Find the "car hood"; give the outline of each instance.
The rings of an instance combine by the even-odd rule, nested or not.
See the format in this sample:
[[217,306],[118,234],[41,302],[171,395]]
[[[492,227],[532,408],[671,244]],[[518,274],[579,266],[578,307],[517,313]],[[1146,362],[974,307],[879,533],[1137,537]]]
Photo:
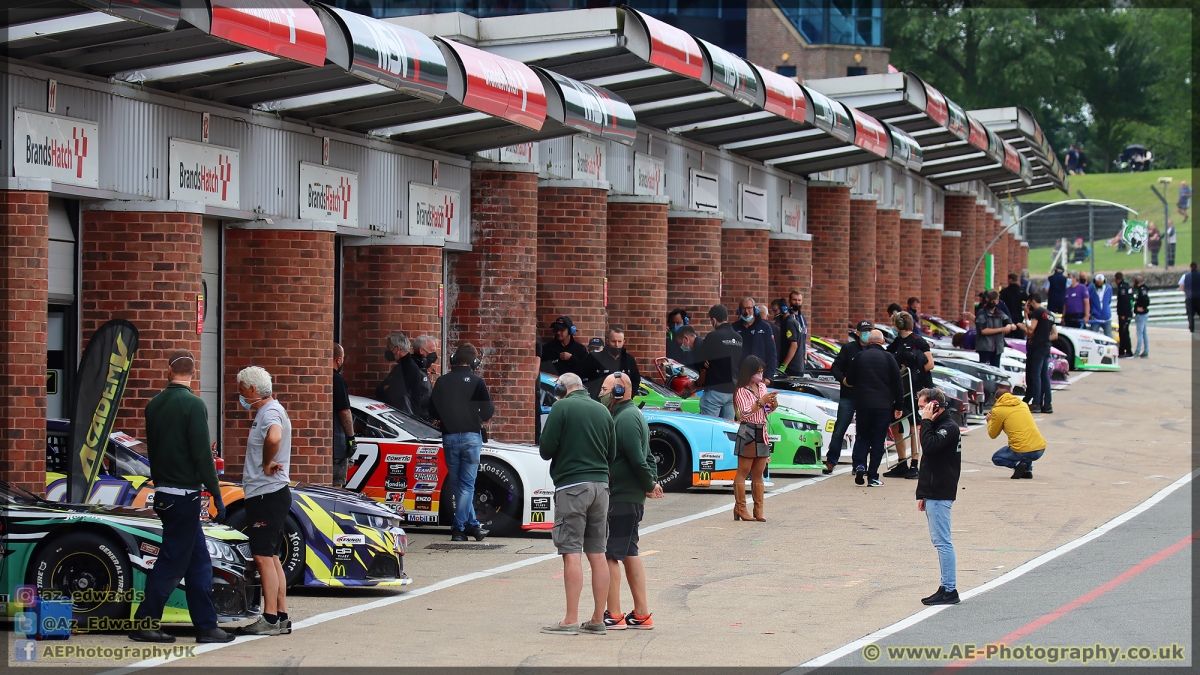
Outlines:
[[670,411],[658,409],[641,409],[648,424],[657,420],[666,422],[668,421],[680,424],[704,425],[719,426],[728,431],[736,432],[738,425],[723,418],[678,411]]
[[379,506],[379,503],[359,493],[339,488],[310,484],[297,484],[292,487],[293,491],[315,497],[333,501],[340,501],[352,505],[357,509],[371,511],[381,511],[380,515],[394,516],[395,514]]
[[536,455],[540,458],[540,451],[538,446],[523,444],[504,443],[500,442],[490,441],[483,443],[483,448],[501,451],[521,453],[525,454]]

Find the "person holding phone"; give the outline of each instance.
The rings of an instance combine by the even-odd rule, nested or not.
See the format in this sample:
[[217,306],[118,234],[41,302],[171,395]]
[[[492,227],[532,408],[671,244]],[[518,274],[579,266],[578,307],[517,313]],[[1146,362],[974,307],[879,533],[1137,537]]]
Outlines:
[[[734,520],[765,522],[764,511],[764,471],[769,460],[770,448],[766,430],[766,415],[778,407],[777,394],[768,392],[764,379],[765,364],[759,357],[750,354],[741,364],[734,397],[739,427],[736,439],[738,466],[734,481],[735,501]],[[754,504],[753,515],[746,512],[745,480],[749,474],[751,479]]]
[[951,537],[951,510],[956,497],[961,470],[961,438],[957,423],[946,413],[946,399],[943,391],[935,387],[921,390],[918,394],[918,404],[920,412],[920,434],[923,456],[919,466],[916,493],[918,509],[926,514],[931,541],[938,553],[941,581],[938,591],[922,600],[924,605],[958,604],[960,600],[956,587],[956,559]]

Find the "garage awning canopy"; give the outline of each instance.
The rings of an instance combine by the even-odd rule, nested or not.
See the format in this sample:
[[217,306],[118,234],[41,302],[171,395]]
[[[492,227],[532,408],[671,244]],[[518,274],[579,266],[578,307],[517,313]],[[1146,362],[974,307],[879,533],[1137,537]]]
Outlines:
[[324,5],[293,0],[80,0],[80,4],[18,0],[7,12],[7,52],[10,58],[240,107],[253,108],[330,127],[376,135],[460,154],[585,131],[632,143],[636,127],[633,113],[620,97],[604,89],[534,71],[526,65],[449,40],[432,39],[413,30]]
[[1032,182],[1022,192],[1034,192],[1053,189],[1069,192],[1069,183],[1067,175],[1044,133],[1031,111],[1020,105],[971,111],[971,115],[1002,138],[1010,142],[1030,163],[1032,170]]
[[958,140],[967,141],[969,134],[966,116],[961,107],[948,100],[936,89],[914,74],[907,72],[808,80],[804,83],[807,87],[840,101],[910,134],[924,147],[940,145]]

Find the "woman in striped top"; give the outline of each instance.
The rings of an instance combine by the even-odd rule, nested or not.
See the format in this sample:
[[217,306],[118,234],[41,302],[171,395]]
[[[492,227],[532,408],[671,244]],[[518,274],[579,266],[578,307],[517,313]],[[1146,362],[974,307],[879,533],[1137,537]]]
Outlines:
[[[766,429],[766,415],[778,406],[775,393],[769,393],[763,380],[764,364],[757,356],[748,356],[741,365],[735,392],[734,402],[740,424],[735,445],[738,456],[738,467],[734,481],[735,501],[734,520],[753,520],[765,522],[763,514],[764,496],[764,471],[769,460],[770,450]],[[749,474],[751,478],[754,503],[753,516],[746,512],[745,480]]]

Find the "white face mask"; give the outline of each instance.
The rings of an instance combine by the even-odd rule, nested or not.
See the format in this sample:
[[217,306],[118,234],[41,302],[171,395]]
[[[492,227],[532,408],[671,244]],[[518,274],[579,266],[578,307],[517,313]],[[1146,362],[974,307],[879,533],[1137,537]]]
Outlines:
[[760,383],[763,379],[763,374],[760,372],[751,377],[751,382]]

